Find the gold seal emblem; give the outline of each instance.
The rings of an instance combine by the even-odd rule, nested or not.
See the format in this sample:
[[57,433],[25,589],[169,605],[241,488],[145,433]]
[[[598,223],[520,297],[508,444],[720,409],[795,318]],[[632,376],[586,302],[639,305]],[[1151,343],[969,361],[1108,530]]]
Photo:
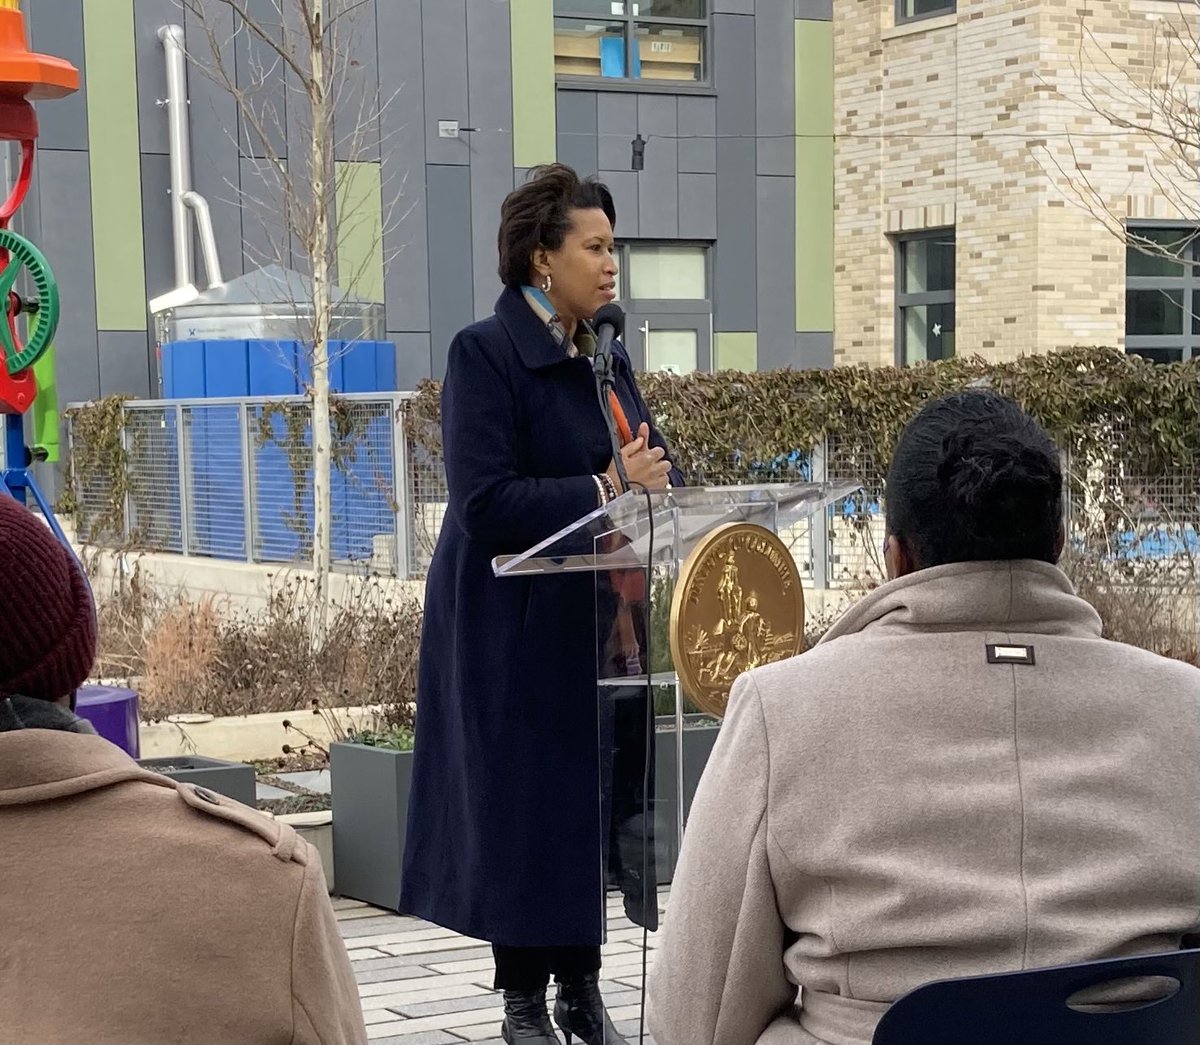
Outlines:
[[733,523],[715,528],[698,543],[681,568],[672,599],[670,626],[671,654],[685,692],[702,711],[719,718],[724,715],[730,689],[737,675],[759,666],[796,655],[804,649],[804,602],[799,574],[789,549],[779,537],[762,527],[747,523]]

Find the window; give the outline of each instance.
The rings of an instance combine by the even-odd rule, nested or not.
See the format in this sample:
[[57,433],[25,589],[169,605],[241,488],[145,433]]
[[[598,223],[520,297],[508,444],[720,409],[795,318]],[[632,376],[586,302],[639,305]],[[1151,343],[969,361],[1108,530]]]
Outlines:
[[712,312],[709,288],[709,250],[706,244],[637,242],[619,245],[620,296],[626,310],[624,342],[636,367],[646,370],[665,370],[678,373],[712,369]]
[[925,18],[955,13],[956,7],[956,0],[896,0],[896,20],[897,24],[919,20]]
[[955,320],[955,236],[953,228],[900,238],[897,242],[897,324],[898,362],[905,365],[927,360],[949,359],[954,356]]
[[1192,227],[1130,227],[1130,237],[1141,244],[1129,243],[1126,253],[1126,348],[1128,352],[1144,356],[1157,362],[1175,362],[1200,356],[1200,230]]
[[706,59],[708,0],[554,0],[554,49],[556,74],[560,77],[685,82],[703,82],[706,78]]

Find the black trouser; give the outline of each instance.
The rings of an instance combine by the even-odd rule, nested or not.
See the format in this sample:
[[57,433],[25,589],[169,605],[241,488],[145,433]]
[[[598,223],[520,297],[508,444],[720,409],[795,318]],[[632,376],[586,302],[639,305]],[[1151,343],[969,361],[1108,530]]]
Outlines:
[[493,945],[496,970],[494,986],[496,990],[509,990],[530,993],[544,988],[548,985],[552,974],[558,982],[573,980],[588,974],[598,972],[601,966],[601,951],[599,947],[579,946],[555,947],[514,947]]

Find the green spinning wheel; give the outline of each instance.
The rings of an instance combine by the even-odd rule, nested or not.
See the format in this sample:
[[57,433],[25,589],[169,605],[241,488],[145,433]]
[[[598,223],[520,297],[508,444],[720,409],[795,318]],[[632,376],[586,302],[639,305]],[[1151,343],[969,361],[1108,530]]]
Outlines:
[[[7,371],[11,376],[30,366],[40,358],[52,341],[60,317],[60,302],[57,283],[45,257],[31,242],[9,230],[0,228],[0,250],[8,252],[9,262],[0,273],[0,300],[5,303],[6,321],[0,321],[0,348],[3,352]],[[21,302],[14,293],[14,286],[23,271],[27,271],[29,280],[37,292],[36,301]],[[16,333],[16,311],[36,312],[36,323],[31,322],[28,340],[22,345]]]

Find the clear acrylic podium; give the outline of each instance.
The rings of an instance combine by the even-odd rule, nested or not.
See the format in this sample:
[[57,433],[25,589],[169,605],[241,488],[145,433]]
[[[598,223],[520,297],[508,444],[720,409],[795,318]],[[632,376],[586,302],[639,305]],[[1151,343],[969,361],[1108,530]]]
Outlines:
[[[688,702],[670,658],[669,633],[672,593],[680,568],[698,542],[717,527],[734,522],[754,523],[786,539],[807,535],[807,519],[860,488],[855,482],[748,485],[708,488],[679,488],[648,494],[631,491],[526,551],[492,560],[498,578],[583,572],[595,575],[597,737],[600,753],[597,789],[600,812],[604,919],[623,905],[627,917],[652,932],[658,928],[658,885],[670,879],[692,795],[720,723]],[[606,896],[615,890],[622,896],[610,906]]]

